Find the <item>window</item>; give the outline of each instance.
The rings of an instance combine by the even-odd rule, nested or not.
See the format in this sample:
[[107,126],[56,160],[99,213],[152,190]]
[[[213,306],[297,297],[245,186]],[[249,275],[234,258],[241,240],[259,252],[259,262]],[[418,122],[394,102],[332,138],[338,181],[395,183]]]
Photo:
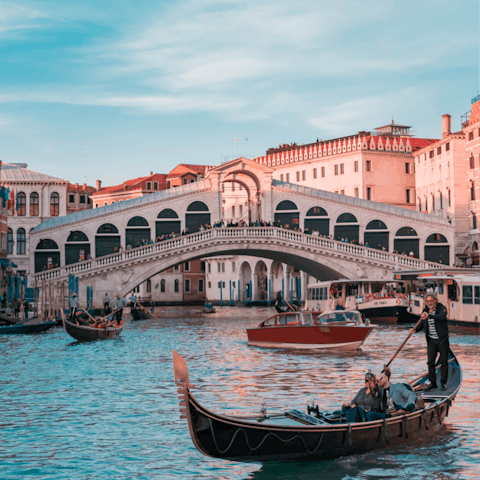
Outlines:
[[208,263],[208,273],[211,273],[211,263]]
[[354,172],[358,172],[358,161],[355,161],[354,164]]
[[73,194],[69,194],[69,203],[75,203],[75,195]]
[[184,185],[188,183],[188,179],[185,178],[184,177],[183,182]]
[[190,293],[190,279],[185,279],[185,290],[183,290],[187,293]]
[[235,281],[233,281],[232,284],[233,289],[235,289]]
[[340,174],[344,174],[344,164],[342,164],[344,163],[340,164]]
[[334,166],[334,174],[337,175],[338,175],[338,164]]
[[200,271],[205,272],[205,261],[200,261]]
[[146,282],[146,291],[147,293],[151,293],[151,281],[149,278]]
[[372,200],[371,193],[371,187],[367,187],[367,200]]
[[235,218],[235,206],[232,206],[232,218]]
[[475,138],[474,137],[473,131],[471,132],[469,132],[469,136],[468,140],[471,141]]
[[243,213],[243,207],[241,204],[239,207],[239,216],[242,217]]
[[1,236],[2,242],[1,247],[3,251],[6,251],[7,249],[7,239],[6,232],[1,232]]
[[232,272],[235,272],[236,268],[236,266],[235,262],[232,262]]
[[475,199],[475,192],[474,183],[472,180],[470,183],[470,191],[471,201],[474,201]]
[[19,192],[17,195],[17,215],[20,216],[26,216],[26,194],[23,192]]
[[321,176],[324,177],[325,177],[325,167],[321,167]]
[[204,291],[204,279],[199,279],[198,282],[198,291],[199,293],[203,293]]
[[462,294],[463,300],[463,304],[473,304],[473,287],[471,286],[464,285],[462,291],[463,289],[463,296]]
[[447,143],[445,145],[445,151],[449,151],[450,149],[450,145],[451,144]]
[[180,265],[178,264],[174,266],[173,269],[175,272],[179,272],[180,270]]
[[190,262],[188,261],[184,263],[184,271],[190,271]]
[[165,279],[161,279],[160,284],[160,289],[161,293],[165,293]]
[[282,173],[280,176],[280,179],[283,183],[284,179],[284,175]]
[[477,229],[477,220],[476,215],[474,212],[472,215],[472,229],[475,230]]
[[410,163],[405,163],[405,172],[406,174],[410,174]]
[[434,154],[434,150],[431,150],[429,153],[429,158],[433,158],[435,153]]
[[153,188],[154,190],[158,190],[158,182],[154,182],[153,184]]
[[474,157],[472,154],[470,157],[470,169],[474,169],[475,167]]
[[420,198],[418,198],[418,211],[421,212],[422,210],[422,203]]
[[287,173],[286,176],[286,182],[289,182],[289,173]]
[[371,170],[371,162],[372,161],[368,160],[366,162],[366,171],[370,172]]
[[437,148],[437,155],[440,155],[442,153],[441,150],[441,146],[440,146],[438,147]]
[[39,214],[39,197],[38,193],[34,192],[30,195],[30,216],[38,216]]
[[221,273],[221,263],[219,262],[217,262],[217,273]]
[[22,227],[17,230],[17,255],[23,255],[26,253],[25,250],[25,243],[26,245],[25,236],[25,231]]
[[12,254],[13,252],[13,233],[12,229],[8,228],[7,235],[8,253],[8,254]]
[[98,203],[95,203],[95,208],[98,208]]
[[225,273],[225,263],[220,264],[222,265],[222,273]]
[[208,288],[211,289],[211,283],[209,280],[208,284]]
[[340,192],[343,196],[345,194],[345,190],[341,190]]
[[174,289],[175,293],[178,293],[179,291],[179,280],[177,279],[175,279],[174,284]]
[[50,197],[50,216],[59,216],[59,195],[57,192],[53,192]]
[[305,181],[306,179],[306,172],[304,169],[302,172],[302,180]]
[[85,204],[86,202],[86,196],[84,195],[80,195],[80,204]]
[[[138,286],[133,289],[133,293],[139,293],[140,291],[140,286]],[[49,256],[49,261],[50,263],[51,259]]]
[[480,286],[475,286],[474,288],[474,292],[475,296],[474,299],[474,303],[478,305],[480,304]]
[[443,197],[442,192],[439,192],[439,199],[440,205],[440,209],[443,209]]
[[317,168],[314,168],[313,171],[313,178],[316,179],[317,179]]
[[359,196],[359,188],[355,188],[354,191],[354,196],[358,198]]
[[411,203],[411,191],[410,189],[406,189],[406,203]]
[[451,204],[451,191],[452,190],[448,189],[448,205],[450,208]]
[[297,171],[296,173],[296,177],[297,181],[300,181],[300,171]]

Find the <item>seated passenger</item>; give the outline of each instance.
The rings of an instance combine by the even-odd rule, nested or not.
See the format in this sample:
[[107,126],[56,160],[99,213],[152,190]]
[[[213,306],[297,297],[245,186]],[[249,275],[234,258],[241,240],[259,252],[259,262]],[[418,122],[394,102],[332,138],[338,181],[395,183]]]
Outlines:
[[375,375],[369,370],[365,375],[365,386],[361,388],[351,402],[342,403],[342,412],[348,422],[371,421],[386,418],[386,416],[382,408],[382,399],[383,391],[378,387]]
[[416,409],[417,399],[416,393],[413,390],[409,385],[402,383],[390,384],[388,376],[382,373],[382,374],[377,375],[377,382],[383,391],[382,396],[382,410],[389,413],[393,416],[406,412],[410,412]]

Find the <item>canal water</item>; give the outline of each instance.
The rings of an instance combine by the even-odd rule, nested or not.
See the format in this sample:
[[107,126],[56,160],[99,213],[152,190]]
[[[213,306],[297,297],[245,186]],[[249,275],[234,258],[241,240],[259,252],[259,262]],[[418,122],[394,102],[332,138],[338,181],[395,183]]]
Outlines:
[[[185,419],[180,421],[170,351],[174,349],[186,358],[196,398],[213,411],[231,413],[259,412],[264,401],[268,411],[296,408],[304,410],[313,401],[324,411],[336,409],[341,402],[352,398],[361,386],[366,369],[378,372],[408,334],[408,326],[378,326],[361,349],[352,353],[325,353],[257,348],[247,346],[245,329],[275,313],[273,309],[228,307],[218,308],[215,314],[202,314],[199,307],[170,307],[156,310],[161,319],[127,323],[121,337],[112,341],[78,344],[60,328],[31,336],[0,335],[0,479],[103,479],[303,479],[480,479],[480,380],[479,365],[480,341],[478,337],[451,335],[451,344],[463,368],[464,378],[461,390],[440,433],[432,439],[400,448],[391,448],[326,462],[270,464],[244,464],[218,460],[203,456],[193,446]],[[406,381],[426,371],[426,352],[424,334],[413,336],[392,364],[393,381]]]

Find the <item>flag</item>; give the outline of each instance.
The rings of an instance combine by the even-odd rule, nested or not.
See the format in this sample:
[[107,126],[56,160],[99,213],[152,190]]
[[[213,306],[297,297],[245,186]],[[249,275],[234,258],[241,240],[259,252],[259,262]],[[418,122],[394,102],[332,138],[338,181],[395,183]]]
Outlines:
[[15,194],[13,188],[10,192],[9,199],[7,202],[7,210],[11,210],[10,209],[12,210],[11,216],[15,215]]

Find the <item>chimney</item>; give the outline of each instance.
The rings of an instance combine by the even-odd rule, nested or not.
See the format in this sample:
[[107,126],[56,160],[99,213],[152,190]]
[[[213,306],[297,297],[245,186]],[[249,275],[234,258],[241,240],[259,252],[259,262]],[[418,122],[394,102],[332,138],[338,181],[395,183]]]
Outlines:
[[151,170],[150,175],[151,176],[153,176],[153,172]]
[[96,190],[97,192],[100,191],[101,187],[101,182],[102,184],[101,180],[96,180]]
[[86,188],[86,183],[84,183],[82,187],[82,188],[85,192]]
[[75,189],[78,189],[78,183],[75,183],[74,187],[75,185]]
[[443,138],[444,138],[451,134],[451,115],[445,113],[442,117],[442,132]]

